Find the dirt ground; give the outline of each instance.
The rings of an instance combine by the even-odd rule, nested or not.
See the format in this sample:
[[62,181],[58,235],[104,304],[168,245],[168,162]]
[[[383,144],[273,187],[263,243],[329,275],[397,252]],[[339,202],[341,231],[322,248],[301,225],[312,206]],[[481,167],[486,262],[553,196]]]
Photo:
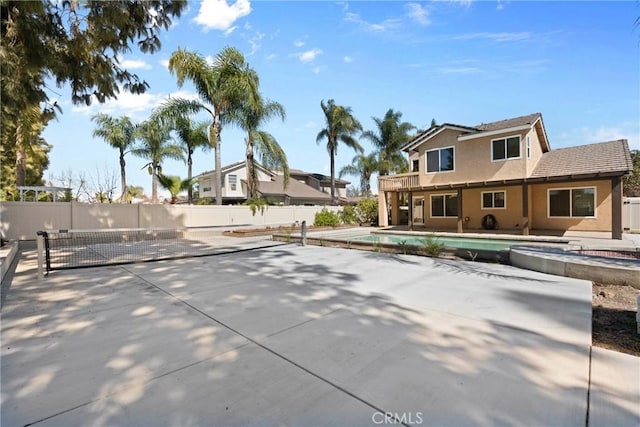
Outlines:
[[593,345],[625,353],[640,356],[640,335],[637,330],[636,316],[637,308],[637,296],[640,291],[630,286],[607,285],[594,282],[592,288],[592,299],[593,303],[592,316],[592,337]]

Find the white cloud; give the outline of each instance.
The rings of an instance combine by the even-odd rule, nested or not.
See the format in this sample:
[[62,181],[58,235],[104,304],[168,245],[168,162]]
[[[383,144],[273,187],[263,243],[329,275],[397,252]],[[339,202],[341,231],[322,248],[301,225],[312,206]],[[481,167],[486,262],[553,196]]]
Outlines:
[[238,19],[249,14],[251,11],[249,0],[237,0],[230,5],[226,0],[202,0],[198,14],[194,19],[196,23],[202,26],[205,32],[213,29],[227,31],[231,28],[233,23]]
[[277,54],[272,54],[274,53],[270,54],[269,54],[265,56],[265,60],[270,61],[276,58],[277,56]]
[[117,99],[111,99],[102,104],[95,102],[88,106],[72,106],[72,113],[75,113],[90,116],[101,113],[118,116],[126,115],[131,117],[135,120],[143,120],[147,118],[153,109],[157,107],[170,96],[176,98],[178,97],[193,100],[200,98],[197,93],[180,90],[169,94],[164,93],[154,94],[149,92],[138,95],[123,91],[121,87],[121,91]]
[[627,139],[631,149],[640,146],[640,136],[638,133],[637,124],[629,122],[624,122],[609,126],[589,127],[575,128],[560,134],[555,143],[552,139],[552,145],[557,148],[567,146],[604,142],[622,139]]
[[141,113],[145,112],[150,112],[165,96],[161,94],[142,93],[138,95],[127,92],[121,91],[117,99],[111,99],[102,104],[95,101],[89,106],[73,106],[71,112],[90,116],[99,113],[122,116],[123,115],[143,117]]
[[317,66],[313,68],[312,71],[313,73],[318,74],[319,74],[321,70],[319,66]]
[[322,49],[314,48],[313,49],[303,52],[301,52],[293,54],[293,56],[297,57],[300,61],[304,63],[308,63],[314,61],[317,56],[323,53]]
[[237,26],[233,26],[231,27],[230,27],[224,31],[224,35],[227,36],[228,36],[232,33],[237,29]]
[[477,33],[472,33],[459,35],[454,37],[454,40],[464,40],[462,41],[477,39],[484,39],[493,41],[498,42],[511,42],[526,41],[532,39],[532,34],[529,32],[514,32],[510,33],[504,32],[498,33],[482,32]]
[[418,3],[409,3],[405,5],[407,12],[408,16],[419,24],[425,26],[430,24],[429,15],[429,11],[423,7]]
[[265,37],[265,33],[256,32],[253,36],[248,39],[248,43],[249,43],[251,47],[251,51],[248,53],[248,57],[253,55],[259,50],[262,45],[261,41]]
[[304,46],[305,42],[301,40],[297,40],[293,42],[294,46],[299,48],[300,47]]
[[168,69],[169,65],[169,59],[163,59],[158,62],[163,66],[163,67]]
[[345,21],[355,23],[363,29],[367,31],[379,33],[385,32],[399,27],[401,22],[400,19],[394,18],[385,20],[380,23],[370,23],[362,19],[358,14],[347,12],[345,15]]
[[354,60],[354,58],[350,56],[347,55],[343,57],[343,62],[348,63],[352,63]]
[[148,70],[152,68],[152,66],[146,62],[142,60],[123,60],[120,64],[122,68],[129,69],[143,69]]

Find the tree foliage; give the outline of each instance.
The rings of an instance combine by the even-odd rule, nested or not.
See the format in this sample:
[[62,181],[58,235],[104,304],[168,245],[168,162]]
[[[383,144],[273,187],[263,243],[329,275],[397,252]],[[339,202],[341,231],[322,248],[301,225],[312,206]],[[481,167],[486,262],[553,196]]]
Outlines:
[[623,181],[623,193],[625,197],[640,197],[640,150],[632,150],[631,153],[633,165],[633,171],[632,175],[625,177]]
[[141,141],[139,145],[135,146],[131,149],[131,153],[136,156],[143,158],[150,161],[142,167],[148,169],[149,173],[152,177],[152,203],[158,203],[157,191],[158,181],[158,175],[162,173],[162,164],[165,159],[184,160],[181,147],[172,141],[170,127],[153,118],[140,124],[136,132],[136,137]]
[[372,117],[377,127],[376,131],[369,130],[362,133],[362,137],[370,140],[379,151],[379,159],[378,170],[380,175],[388,175],[391,173],[403,173],[408,171],[408,163],[401,150],[401,149],[411,138],[409,132],[416,127],[407,122],[401,122],[402,113],[389,108],[383,119]]
[[216,204],[222,204],[222,185],[220,144],[223,126],[233,122],[232,112],[238,109],[244,97],[250,96],[259,97],[257,88],[258,82],[257,75],[248,67],[243,56],[237,49],[230,47],[225,47],[216,57],[213,63],[209,63],[202,55],[183,49],[179,49],[171,55],[169,62],[169,71],[176,76],[178,87],[182,86],[186,80],[191,81],[199,95],[199,100],[174,99],[169,101],[172,111],[176,114],[193,114],[205,111],[211,116],[209,132],[209,144],[215,151],[214,185],[216,196]]
[[378,153],[374,152],[367,155],[363,154],[358,154],[352,159],[352,163],[341,168],[339,173],[339,177],[342,178],[346,175],[355,176],[360,179],[359,195],[370,196],[371,194],[371,178],[373,174],[377,172],[379,168]]
[[362,131],[362,126],[358,120],[353,116],[351,108],[337,105],[333,99],[329,99],[327,103],[321,100],[321,107],[325,117],[325,128],[320,131],[317,136],[316,140],[317,144],[326,139],[327,143],[327,150],[330,156],[330,170],[331,196],[333,202],[335,199],[335,157],[339,142],[340,142],[360,153],[364,151],[362,147],[354,137],[355,134]]
[[137,126],[126,116],[116,118],[100,113],[91,118],[96,124],[96,128],[93,132],[93,136],[102,138],[111,146],[119,151],[120,178],[121,182],[121,190],[120,203],[127,203],[126,196],[127,189],[126,178],[126,165],[125,156],[135,139],[135,133]]
[[[14,168],[12,173],[6,169],[8,158],[28,165],[24,183],[28,185],[41,185],[42,174],[48,163],[46,143],[40,136],[41,131],[60,109],[56,100],[51,100],[51,89],[47,85],[53,82],[59,87],[70,86],[72,102],[76,104],[89,104],[95,100],[101,102],[116,97],[120,90],[142,94],[149,85],[137,75],[129,72],[120,65],[118,56],[131,51],[131,46],[136,45],[143,52],[154,52],[160,49],[159,33],[170,26],[172,17],[179,17],[187,2],[180,0],[129,1],[50,0],[26,1],[0,0],[0,60],[2,67],[0,90],[2,124],[1,131],[1,146],[3,158],[2,191],[4,198],[10,197],[17,182],[21,180],[21,167]],[[25,111],[38,110],[37,120],[32,113],[25,119]],[[20,138],[26,128],[30,138]],[[39,172],[38,176],[30,176],[34,172]]]

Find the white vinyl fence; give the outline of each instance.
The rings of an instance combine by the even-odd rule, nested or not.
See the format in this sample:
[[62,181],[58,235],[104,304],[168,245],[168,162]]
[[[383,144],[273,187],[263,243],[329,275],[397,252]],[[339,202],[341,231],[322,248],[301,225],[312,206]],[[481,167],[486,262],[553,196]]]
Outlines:
[[640,232],[640,197],[630,197],[628,198],[623,198],[622,217],[622,222],[623,232]]
[[[212,206],[176,205],[120,204],[90,204],[74,202],[68,203],[34,202],[1,202],[0,207],[0,228],[4,237],[10,240],[35,240],[37,231],[42,230],[75,229],[160,228],[171,228],[244,225],[255,226],[285,224],[306,220],[309,225],[313,224],[316,212],[320,211],[324,206],[268,206],[263,213],[258,210],[254,216],[248,206]],[[342,208],[330,206],[326,208],[336,212]]]

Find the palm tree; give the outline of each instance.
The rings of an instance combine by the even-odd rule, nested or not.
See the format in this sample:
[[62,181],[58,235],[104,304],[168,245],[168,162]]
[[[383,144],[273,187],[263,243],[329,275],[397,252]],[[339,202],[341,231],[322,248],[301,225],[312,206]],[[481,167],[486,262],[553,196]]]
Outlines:
[[221,157],[220,150],[222,126],[231,123],[230,114],[240,103],[244,94],[257,95],[257,76],[253,73],[247,73],[248,67],[242,54],[236,49],[226,46],[216,57],[213,64],[209,64],[205,58],[198,54],[183,49],[179,49],[171,55],[169,62],[169,71],[176,75],[178,87],[182,87],[184,81],[188,79],[193,83],[200,98],[199,100],[171,99],[166,103],[174,113],[183,115],[207,112],[211,117],[208,135],[210,145],[215,151],[215,173],[214,186],[216,194],[216,204],[222,204],[222,192]]
[[181,147],[173,142],[171,138],[171,129],[157,120],[151,119],[140,124],[136,132],[136,136],[141,140],[142,144],[131,149],[131,153],[136,156],[151,160],[142,168],[147,167],[150,175],[152,176],[152,203],[158,203],[157,192],[157,187],[158,183],[157,176],[162,173],[162,162],[166,159],[184,160]]
[[121,180],[121,194],[120,199],[121,203],[126,203],[126,195],[127,189],[125,168],[126,166],[125,157],[127,150],[134,142],[136,125],[132,123],[129,117],[125,116],[117,118],[111,117],[105,114],[100,113],[93,116],[92,119],[96,123],[97,127],[93,132],[93,136],[102,138],[111,146],[119,150],[119,157]]
[[141,199],[145,197],[144,192],[144,188],[141,186],[136,186],[128,185],[126,191],[125,199],[125,203],[130,203],[135,199]]
[[354,156],[351,165],[344,166],[339,173],[339,177],[341,178],[346,175],[355,176],[360,178],[360,193],[366,196],[371,196],[371,187],[370,182],[372,175],[379,169],[378,152],[373,152],[368,155],[360,154]]
[[170,192],[171,196],[171,204],[176,204],[178,195],[180,192],[192,188],[193,179],[187,179],[183,180],[177,176],[170,176],[159,174],[157,175],[158,181],[162,187]]
[[[193,161],[192,156],[197,148],[201,148],[206,151],[211,148],[208,137],[209,122],[194,122],[187,116],[180,114],[180,110],[174,111],[175,106],[170,99],[162,105],[155,113],[158,120],[167,124],[173,128],[182,147],[183,151],[186,156],[187,168],[187,179],[192,180],[192,167]],[[188,189],[188,204],[193,204],[193,190],[191,186]]]
[[247,196],[249,200],[256,198],[258,185],[255,153],[259,156],[264,166],[281,170],[284,176],[284,184],[288,184],[289,176],[289,168],[285,152],[274,137],[269,133],[259,129],[265,122],[274,117],[279,117],[284,121],[286,115],[284,107],[279,103],[263,99],[260,95],[259,98],[247,97],[245,102],[234,113],[234,121],[247,133],[246,142]]
[[391,173],[402,173],[408,171],[408,163],[400,149],[412,138],[408,133],[416,127],[411,124],[406,122],[401,122],[402,113],[389,109],[386,113],[383,119],[372,117],[377,127],[377,132],[369,130],[362,133],[362,137],[370,140],[375,147],[379,149],[380,157],[378,170],[380,175],[387,175]]
[[327,139],[327,147],[330,157],[330,167],[331,175],[330,179],[331,185],[331,196],[333,202],[335,199],[335,157],[337,150],[339,141],[358,152],[362,153],[363,149],[353,136],[357,131],[362,131],[362,127],[360,123],[352,114],[351,108],[336,105],[334,100],[330,99],[326,104],[321,100],[321,107],[325,116],[327,126],[318,133],[316,141],[318,143],[324,139]]

